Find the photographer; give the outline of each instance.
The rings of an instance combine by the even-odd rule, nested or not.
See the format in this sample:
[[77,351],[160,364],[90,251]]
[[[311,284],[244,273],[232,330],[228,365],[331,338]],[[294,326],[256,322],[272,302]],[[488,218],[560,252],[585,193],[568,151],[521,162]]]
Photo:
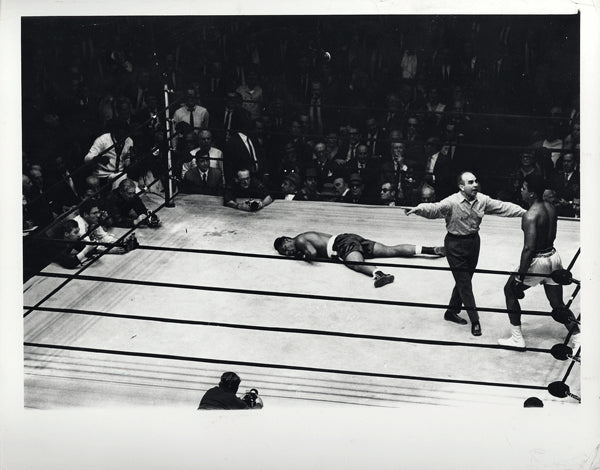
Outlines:
[[159,226],[160,222],[155,214],[147,209],[144,203],[136,193],[136,187],[134,182],[130,179],[124,179],[119,184],[118,188],[111,191],[104,201],[104,207],[108,214],[107,224],[117,227],[122,227],[127,228],[142,224],[155,228]]
[[79,209],[79,214],[72,219],[78,224],[81,239],[86,242],[96,242],[104,244],[115,244],[113,247],[102,245],[97,246],[97,251],[101,253],[106,252],[113,254],[124,254],[138,247],[138,243],[134,233],[124,240],[117,243],[118,239],[113,235],[106,231],[103,226],[105,215],[100,209],[98,201],[94,199],[88,199],[83,201]]
[[[227,186],[224,197],[224,205],[235,209],[252,212],[260,210],[273,202],[272,198],[268,193],[267,189],[261,181],[252,175],[248,169],[241,169],[237,171],[237,175],[233,183]],[[239,198],[244,199],[244,202],[235,202]]]
[[239,376],[233,372],[226,372],[222,374],[219,385],[208,390],[201,399],[198,409],[208,410],[209,409],[223,409],[227,410],[236,409],[259,409],[263,407],[262,399],[258,395],[257,389],[252,389],[246,393],[242,399],[236,396],[241,380]]
[[50,257],[50,261],[54,261],[64,268],[70,269],[74,269],[88,263],[97,257],[97,247],[92,245],[87,245],[80,241],[80,229],[77,221],[71,219],[67,219],[60,225],[59,230],[61,238],[69,243],[65,244],[59,243],[53,243],[49,245],[48,254]]

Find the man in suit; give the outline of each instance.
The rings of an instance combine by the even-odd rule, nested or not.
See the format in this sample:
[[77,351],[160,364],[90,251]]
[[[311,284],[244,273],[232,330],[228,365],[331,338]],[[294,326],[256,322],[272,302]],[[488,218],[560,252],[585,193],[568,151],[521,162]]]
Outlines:
[[395,92],[391,92],[386,97],[386,110],[382,120],[384,130],[387,134],[393,129],[401,128],[403,121],[405,109],[404,104],[399,94]]
[[218,168],[210,167],[210,157],[208,152],[199,152],[195,154],[196,165],[187,171],[184,176],[182,181],[180,190],[184,193],[219,195],[222,193],[222,171]]
[[340,157],[344,159],[347,162],[357,157],[356,156],[357,149],[360,144],[361,136],[359,129],[352,125],[347,128],[348,130],[348,141],[347,145],[342,148]]
[[365,132],[363,135],[365,136],[366,144],[369,148],[370,154],[374,156],[379,155],[379,156],[383,155],[385,143],[384,138],[384,131],[379,125],[376,117],[371,115],[366,119],[365,124]]
[[332,202],[345,202],[349,203],[352,202],[352,195],[349,187],[346,180],[345,176],[340,174],[336,176],[333,182],[334,189],[336,194]]
[[307,112],[309,117],[310,129],[310,133],[323,134],[324,130],[338,125],[339,117],[339,111],[332,106],[331,99],[324,90],[323,83],[319,80],[313,80],[311,83],[311,92],[308,103]]
[[405,160],[405,146],[403,142],[393,141],[390,145],[392,158],[386,160],[381,164],[380,176],[382,181],[388,181],[392,182],[396,191],[396,201],[399,205],[410,204],[413,200],[416,187],[415,174],[414,168]]
[[425,164],[425,171],[424,182],[435,189],[437,195],[441,200],[453,192],[453,177],[451,163],[448,155],[449,145],[445,144],[441,147],[439,140],[435,137],[429,137],[425,144],[425,153],[427,157]]
[[550,189],[554,190],[558,199],[555,205],[559,216],[572,217],[576,215],[573,205],[573,201],[580,198],[580,175],[575,158],[574,154],[570,153],[565,153],[562,157],[562,170],[554,172],[550,175],[549,182]]
[[209,110],[216,109],[217,105],[221,100],[225,92],[226,82],[223,72],[223,65],[221,61],[217,60],[213,60],[210,66],[210,68],[202,83],[203,99]]
[[364,184],[364,196],[368,198],[374,197],[376,196],[376,192],[379,188],[377,184],[379,175],[379,160],[371,158],[369,152],[369,147],[365,144],[359,144],[356,153],[356,157],[348,162],[347,166],[348,172],[359,174]]
[[297,199],[298,193],[302,186],[302,180],[299,174],[294,172],[290,172],[285,175],[282,182],[281,187],[281,195],[282,199],[287,200],[293,200]]
[[226,143],[230,138],[236,129],[235,123],[251,120],[242,107],[243,99],[241,95],[235,91],[230,91],[225,94],[223,107],[211,109],[210,127],[214,130],[217,147],[224,148]]
[[[190,151],[190,154],[195,157],[198,154],[208,154],[210,161],[210,167],[212,168],[219,169],[223,179],[224,184],[223,167],[223,153],[220,149],[213,147],[213,143],[212,132],[206,128],[200,131],[197,139],[199,146]],[[197,165],[194,157],[192,160],[192,165],[189,167]]]
[[371,200],[365,196],[365,185],[361,176],[357,173],[354,173],[349,176],[350,199],[349,202],[356,204],[368,204]]
[[224,149],[224,164],[225,178],[228,183],[235,178],[237,170],[241,168],[246,168],[250,170],[253,176],[263,180],[268,173],[266,166],[266,162],[261,148],[253,140],[250,135],[252,130],[250,127],[251,122],[241,118],[239,114],[235,114],[232,119],[232,131]]

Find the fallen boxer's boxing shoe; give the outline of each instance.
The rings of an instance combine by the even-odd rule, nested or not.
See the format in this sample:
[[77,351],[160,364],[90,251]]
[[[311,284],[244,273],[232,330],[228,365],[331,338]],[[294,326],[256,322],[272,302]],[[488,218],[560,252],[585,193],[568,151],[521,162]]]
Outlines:
[[376,271],[374,274],[374,285],[376,288],[384,286],[384,285],[392,283],[394,280],[394,276],[390,274],[386,274],[381,271]]

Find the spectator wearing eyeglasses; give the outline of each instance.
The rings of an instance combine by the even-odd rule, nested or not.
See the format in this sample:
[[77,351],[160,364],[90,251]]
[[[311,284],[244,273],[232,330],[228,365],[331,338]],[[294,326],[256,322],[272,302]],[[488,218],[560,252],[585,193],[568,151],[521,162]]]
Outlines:
[[388,206],[396,206],[395,198],[396,196],[396,192],[392,183],[388,181],[386,181],[381,184],[380,189],[378,204]]
[[365,191],[365,186],[362,177],[358,173],[350,174],[349,180],[350,198],[350,202],[356,204],[368,204],[370,199],[366,197],[364,193]]

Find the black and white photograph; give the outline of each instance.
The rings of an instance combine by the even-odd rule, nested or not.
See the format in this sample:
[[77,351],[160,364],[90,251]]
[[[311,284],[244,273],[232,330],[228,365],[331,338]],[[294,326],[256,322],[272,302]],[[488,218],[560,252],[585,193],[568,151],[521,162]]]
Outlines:
[[597,292],[597,124],[598,14],[594,6],[559,1],[484,7],[471,2],[420,5],[365,2],[283,6],[268,2],[144,4],[94,6],[72,2],[24,5],[11,1],[2,10],[3,118],[3,211],[8,221],[2,233],[2,342],[3,422],[1,468],[274,468],[429,468],[600,469]]

